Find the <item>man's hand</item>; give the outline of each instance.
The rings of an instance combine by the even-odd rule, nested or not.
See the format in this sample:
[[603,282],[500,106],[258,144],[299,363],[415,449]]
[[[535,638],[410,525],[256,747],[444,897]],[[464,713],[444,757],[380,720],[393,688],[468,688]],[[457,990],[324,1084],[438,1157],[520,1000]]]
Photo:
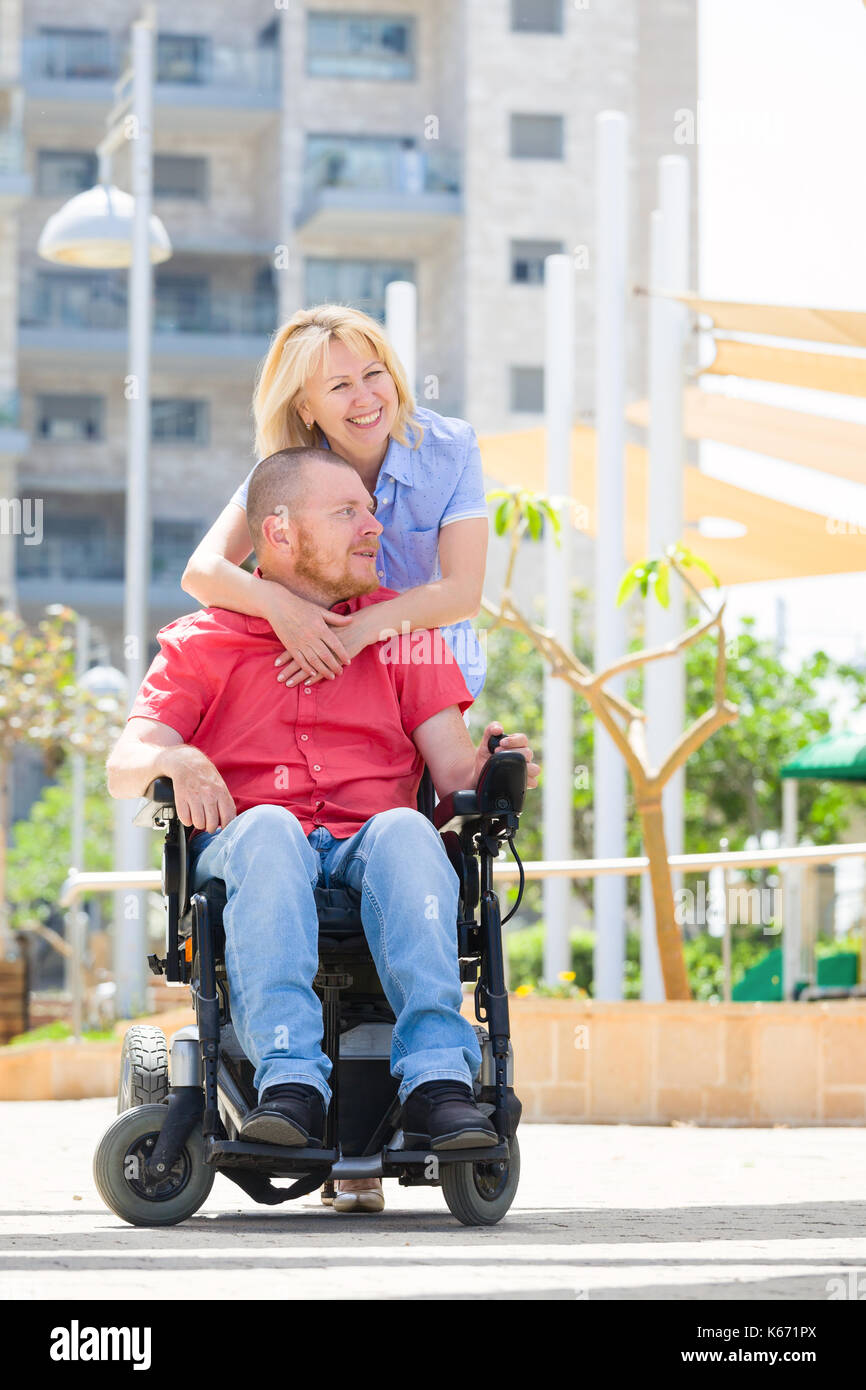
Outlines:
[[[497,750],[520,751],[527,762],[527,789],[537,787],[540,766],[533,761],[533,751],[529,746],[527,736],[521,732],[508,735],[499,744]],[[491,736],[504,734],[501,723],[493,722],[487,726],[482,736],[476,754],[472,786],[476,786],[482,770],[491,757],[488,747],[488,741]]]
[[215,766],[201,750],[188,744],[165,750],[163,762],[168,777],[172,779],[177,814],[182,824],[211,832],[224,828],[237,814],[235,804],[223,779]]

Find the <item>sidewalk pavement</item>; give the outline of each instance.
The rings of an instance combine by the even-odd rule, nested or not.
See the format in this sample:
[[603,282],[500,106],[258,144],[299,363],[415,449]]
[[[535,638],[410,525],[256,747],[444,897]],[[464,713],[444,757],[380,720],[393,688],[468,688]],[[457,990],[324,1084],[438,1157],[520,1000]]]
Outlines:
[[440,1192],[385,1183],[387,1210],[380,1216],[339,1217],[313,1195],[277,1208],[259,1207],[219,1174],[206,1205],[187,1224],[163,1230],[128,1227],[102,1205],[90,1176],[93,1150],[115,1112],[112,1100],[0,1104],[0,1183],[0,1299],[176,1298],[319,1299],[772,1299],[866,1297],[866,1135],[861,1129],[731,1129],[672,1127],[522,1125],[522,1178],[515,1205],[500,1226],[483,1230],[463,1228],[449,1213]]

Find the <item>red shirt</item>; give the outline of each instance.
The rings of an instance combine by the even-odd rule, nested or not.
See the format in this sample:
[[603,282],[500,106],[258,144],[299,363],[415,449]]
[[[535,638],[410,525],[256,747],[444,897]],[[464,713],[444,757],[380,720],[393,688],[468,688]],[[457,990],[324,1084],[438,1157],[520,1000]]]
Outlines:
[[[158,631],[160,648],[143,681],[128,718],[147,717],[174,728],[186,743],[201,749],[221,773],[239,814],[255,805],[278,804],[295,813],[306,834],[322,824],[338,839],[351,837],[376,813],[395,807],[414,807],[424,763],[410,736],[416,727],[446,707],[457,705],[462,713],[473,703],[459,666],[438,627],[367,646],[335,679],[288,688],[278,681],[274,659],[285,649],[268,621],[213,606],[181,617]],[[333,605],[333,611],[349,613],[397,595],[382,586],[377,591]]]

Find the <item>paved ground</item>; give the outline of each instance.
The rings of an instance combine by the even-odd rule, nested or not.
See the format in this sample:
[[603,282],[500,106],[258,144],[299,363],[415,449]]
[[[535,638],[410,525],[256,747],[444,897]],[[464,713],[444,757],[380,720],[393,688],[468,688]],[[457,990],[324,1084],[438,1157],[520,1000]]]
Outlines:
[[387,1212],[375,1217],[340,1217],[311,1197],[281,1208],[260,1208],[220,1175],[202,1211],[183,1226],[161,1231],[128,1227],[103,1207],[91,1179],[91,1152],[115,1110],[111,1099],[60,1103],[0,1104],[0,1298],[180,1298],[194,1290],[197,1296],[262,1299],[308,1298],[727,1299],[829,1299],[832,1293],[866,1297],[866,1132],[856,1129],[717,1130],[688,1127],[521,1126],[523,1173],[516,1203],[503,1223],[493,1229],[466,1229],[451,1217],[438,1190],[407,1189],[386,1181]]

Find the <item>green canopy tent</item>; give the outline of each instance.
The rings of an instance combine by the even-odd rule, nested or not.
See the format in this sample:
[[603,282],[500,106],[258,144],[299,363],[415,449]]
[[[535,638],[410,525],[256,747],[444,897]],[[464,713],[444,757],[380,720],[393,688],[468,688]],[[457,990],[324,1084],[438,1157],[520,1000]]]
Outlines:
[[[789,846],[797,845],[798,836],[797,786],[798,780],[813,779],[866,783],[866,732],[844,730],[823,736],[803,748],[780,769],[783,785],[783,843]],[[813,975],[814,930],[809,930],[809,943],[803,942],[801,891],[801,870],[791,869],[787,875],[786,892],[787,896],[783,942],[783,997],[793,998],[795,983],[804,965],[803,946],[807,946],[810,965],[809,974]],[[832,993],[847,992],[840,977]],[[807,992],[807,997],[818,996],[819,990],[814,987]],[[832,963],[838,968],[844,968],[843,958]],[[825,996],[831,992],[831,987],[819,991]],[[856,957],[852,956],[854,969],[856,975]]]
[[795,757],[785,764],[780,771],[781,778],[836,780],[866,783],[866,732],[843,731],[824,736],[800,750]]

